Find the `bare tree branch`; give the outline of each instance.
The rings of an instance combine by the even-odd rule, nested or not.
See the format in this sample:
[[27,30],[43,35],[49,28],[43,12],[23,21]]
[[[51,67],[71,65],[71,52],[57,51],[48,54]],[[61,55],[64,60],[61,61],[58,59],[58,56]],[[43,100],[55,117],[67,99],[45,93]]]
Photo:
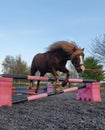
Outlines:
[[94,57],[100,61],[100,63],[105,64],[105,33],[102,37],[98,38],[96,37],[91,46],[92,53]]

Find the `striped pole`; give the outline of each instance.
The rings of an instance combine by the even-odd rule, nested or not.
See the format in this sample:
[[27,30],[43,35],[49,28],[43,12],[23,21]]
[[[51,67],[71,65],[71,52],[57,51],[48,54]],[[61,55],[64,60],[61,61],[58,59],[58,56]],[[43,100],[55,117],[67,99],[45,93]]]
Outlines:
[[50,79],[48,77],[40,76],[27,76],[27,79],[30,80],[34,80],[39,81],[37,80],[44,81],[48,81]]
[[[3,77],[10,77],[14,79],[23,79],[30,80],[39,81],[37,80],[46,81],[55,81],[55,79],[53,78],[49,78],[46,76],[32,76],[28,75],[30,76],[22,75],[14,75],[6,74],[2,74]],[[91,82],[89,83],[94,82],[98,82],[96,80],[88,79],[79,79],[75,78],[72,78],[68,79],[68,82],[73,82],[80,83],[84,82],[82,83],[86,83],[89,82],[87,83]],[[66,79],[61,78],[60,81],[64,81]]]
[[13,101],[13,105],[14,104],[22,102],[35,100],[43,98],[50,96],[57,95],[58,94],[70,92],[78,90],[86,87],[86,85],[85,85],[78,87],[74,87],[65,89],[58,93],[53,92],[49,93],[46,93],[34,95],[26,97],[25,98],[21,100]]

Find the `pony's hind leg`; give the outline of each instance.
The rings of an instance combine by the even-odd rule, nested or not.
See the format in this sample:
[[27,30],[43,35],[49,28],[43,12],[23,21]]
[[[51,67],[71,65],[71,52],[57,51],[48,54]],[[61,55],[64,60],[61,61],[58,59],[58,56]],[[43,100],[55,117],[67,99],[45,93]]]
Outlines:
[[[35,93],[38,93],[38,90],[40,86],[40,80],[38,80],[37,83],[36,90],[35,88]],[[44,76],[45,73],[41,73],[40,76]]]
[[33,86],[33,80],[30,80],[30,84],[29,88],[30,90]]
[[35,93],[38,93],[39,85],[40,85],[40,81],[37,81],[37,85],[35,91]]

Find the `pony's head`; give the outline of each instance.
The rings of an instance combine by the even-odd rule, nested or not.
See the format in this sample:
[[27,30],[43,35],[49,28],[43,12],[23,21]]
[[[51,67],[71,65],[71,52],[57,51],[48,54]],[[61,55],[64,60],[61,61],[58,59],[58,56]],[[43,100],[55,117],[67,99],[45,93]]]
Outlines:
[[71,57],[71,61],[75,68],[76,68],[77,72],[79,72],[79,73],[84,71],[85,70],[84,63],[84,47],[83,49],[77,48],[74,47],[73,53],[72,53]]

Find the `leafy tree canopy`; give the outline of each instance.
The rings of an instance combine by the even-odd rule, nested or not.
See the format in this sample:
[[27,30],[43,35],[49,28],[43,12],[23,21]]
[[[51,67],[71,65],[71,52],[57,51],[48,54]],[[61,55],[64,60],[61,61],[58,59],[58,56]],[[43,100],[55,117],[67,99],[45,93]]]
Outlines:
[[26,63],[26,62],[22,60],[20,55],[15,57],[11,56],[6,56],[2,64],[3,67],[2,72],[5,74],[25,74],[25,75],[29,74],[29,68]]
[[[103,69],[103,65],[100,64],[99,60],[98,60],[93,57],[88,57],[84,60],[84,64],[85,68],[89,68],[93,69],[102,70]],[[99,81],[104,79],[104,73],[100,72],[86,71],[81,75],[81,76],[87,79],[94,79]]]

